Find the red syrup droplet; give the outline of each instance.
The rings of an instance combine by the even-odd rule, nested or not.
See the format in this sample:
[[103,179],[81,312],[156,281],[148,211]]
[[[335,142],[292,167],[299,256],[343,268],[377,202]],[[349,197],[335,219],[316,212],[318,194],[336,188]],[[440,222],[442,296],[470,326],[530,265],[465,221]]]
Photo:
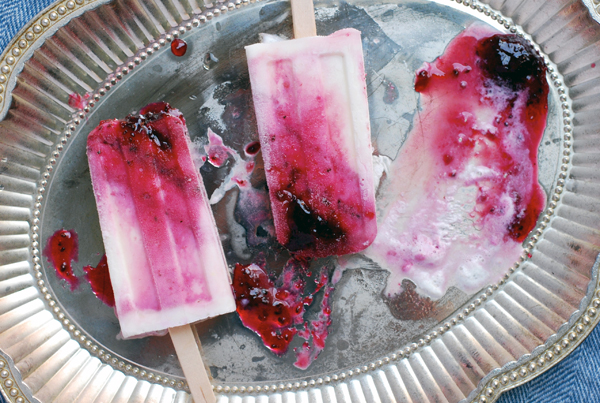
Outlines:
[[106,255],[103,256],[96,267],[90,265],[83,267],[86,274],[86,279],[89,283],[94,294],[103,302],[110,307],[115,307],[115,299],[111,281],[110,279]]
[[72,262],[78,260],[78,237],[76,232],[72,230],[66,230],[62,229],[57,231],[49,238],[46,246],[43,252],[44,255],[53,266],[58,277],[66,281],[70,286],[71,290],[77,289],[80,280],[73,274]]
[[178,57],[184,56],[187,50],[187,44],[184,40],[177,38],[172,41],[171,46],[171,50],[174,55]]
[[246,145],[245,150],[246,155],[248,156],[252,156],[257,154],[260,150],[260,144],[257,140]]

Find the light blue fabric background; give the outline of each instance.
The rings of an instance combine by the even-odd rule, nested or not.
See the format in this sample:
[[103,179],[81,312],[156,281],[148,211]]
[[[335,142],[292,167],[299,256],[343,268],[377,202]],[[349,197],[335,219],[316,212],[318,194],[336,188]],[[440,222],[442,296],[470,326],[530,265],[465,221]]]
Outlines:
[[[529,383],[508,392],[499,399],[499,403],[567,403],[600,402],[600,326],[588,337],[576,351],[558,365]],[[53,3],[53,0],[0,0],[0,52],[4,51],[5,47],[21,28],[47,6]],[[1,395],[0,396],[0,403],[5,403]]]

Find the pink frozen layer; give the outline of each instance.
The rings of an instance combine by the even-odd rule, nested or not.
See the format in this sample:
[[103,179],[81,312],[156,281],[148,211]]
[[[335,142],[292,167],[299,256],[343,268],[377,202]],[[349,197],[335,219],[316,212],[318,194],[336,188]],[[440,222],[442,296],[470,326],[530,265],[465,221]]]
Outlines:
[[150,104],[140,111],[139,117],[130,116],[124,120],[105,120],[89,135],[87,153],[111,278],[115,292],[116,308],[124,338],[128,338],[185,324],[234,311],[235,307],[227,268],[218,234],[200,175],[193,162],[184,118],[179,111],[164,103]]
[[255,44],[246,48],[255,111],[278,241],[297,256],[316,257],[354,253],[366,248],[374,239],[377,231],[376,225],[371,142],[365,76],[360,32],[353,29],[344,29],[326,37],[314,37],[264,44]]

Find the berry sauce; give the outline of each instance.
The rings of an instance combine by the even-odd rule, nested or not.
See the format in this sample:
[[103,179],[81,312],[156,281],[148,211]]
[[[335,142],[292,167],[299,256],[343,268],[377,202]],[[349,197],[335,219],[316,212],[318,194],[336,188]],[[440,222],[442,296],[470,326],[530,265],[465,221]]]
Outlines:
[[420,108],[415,116],[414,126],[394,163],[390,168],[377,239],[367,254],[392,273],[388,281],[387,294],[401,293],[402,278],[410,278],[422,293],[439,299],[452,284],[466,291],[476,291],[484,285],[497,280],[520,256],[523,242],[534,227],[538,217],[545,205],[546,196],[538,181],[537,151],[546,126],[549,90],[545,65],[526,40],[515,35],[504,34],[480,25],[472,25],[456,37],[433,63],[426,63],[416,72],[415,89],[420,95]]
[[334,212],[332,219],[320,214],[314,209],[302,198],[298,197],[296,193],[285,190],[281,190],[276,193],[276,200],[285,206],[287,225],[289,229],[289,239],[285,246],[288,249],[292,252],[299,252],[320,243],[326,245],[331,244],[342,243],[346,240],[347,232],[342,228],[342,224],[338,217]]
[[260,144],[257,140],[246,145],[245,149],[244,150],[246,155],[249,156],[253,156],[257,154],[260,150]]
[[110,279],[106,255],[103,255],[96,268],[90,265],[84,267],[85,276],[97,298],[110,307],[115,307],[115,299],[111,281]]
[[77,289],[80,280],[74,275],[72,264],[73,261],[78,261],[78,237],[76,231],[62,229],[57,231],[50,237],[44,250],[44,255],[53,266],[58,277],[66,281],[70,286],[71,290]]
[[175,56],[180,57],[185,55],[187,51],[187,44],[184,40],[177,38],[172,41],[171,46],[171,51]]
[[328,285],[324,292],[320,307],[320,311],[316,320],[305,322],[304,329],[298,332],[298,335],[306,340],[301,346],[294,348],[296,359],[295,366],[301,369],[305,369],[309,367],[312,362],[317,358],[319,354],[325,347],[325,342],[328,336],[331,323],[331,309],[329,300],[333,291],[333,286]]
[[285,354],[297,330],[294,326],[302,322],[302,318],[305,308],[304,299],[302,295],[305,285],[302,280],[292,278],[292,273],[288,271],[284,276],[285,283],[278,289],[263,268],[255,264],[245,265],[237,264],[234,271],[233,282],[233,287],[236,298],[237,311],[244,325],[258,334],[262,339],[266,347],[276,354],[281,355]]
[[205,146],[205,151],[207,155],[207,161],[212,165],[218,168],[224,165],[227,160],[232,156],[236,155],[236,151],[229,147],[224,145],[223,140],[220,136],[216,134],[209,128],[207,133],[209,142],[209,144]]
[[290,258],[277,282],[271,279],[264,268],[264,264],[236,265],[233,277],[233,286],[238,314],[244,325],[259,335],[266,347],[278,355],[284,355],[288,350],[290,344],[296,334],[307,340],[300,349],[296,349],[298,368],[306,368],[315,359],[323,348],[328,333],[327,328],[331,322],[329,318],[331,311],[329,304],[329,298],[332,288],[327,286],[321,304],[321,312],[316,320],[304,323],[304,316],[307,308],[313,303],[315,294],[321,290],[329,281],[325,270],[314,281],[316,286],[313,292],[307,290],[307,279],[311,277],[304,262]]
[[[66,230],[62,229],[55,232],[49,239],[46,247],[43,252],[47,259],[54,267],[58,277],[68,282],[72,291],[78,288],[80,280],[74,273],[72,263],[78,261],[78,234],[73,230]],[[106,255],[104,255],[96,267],[86,266],[83,269],[85,273],[85,278],[89,282],[93,292],[101,301],[111,307],[115,306],[114,296],[112,286],[109,275]]]
[[83,96],[77,93],[71,93],[73,94],[69,94],[69,98],[68,103],[71,107],[79,110],[83,110],[86,104],[86,102],[89,98],[91,94],[87,93]]

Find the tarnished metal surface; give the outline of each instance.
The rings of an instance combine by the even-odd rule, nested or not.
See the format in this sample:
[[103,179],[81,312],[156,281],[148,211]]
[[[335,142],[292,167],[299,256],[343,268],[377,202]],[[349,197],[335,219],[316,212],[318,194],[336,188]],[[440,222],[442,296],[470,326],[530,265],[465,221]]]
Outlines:
[[[563,0],[531,1],[406,1],[357,1],[349,4],[317,3],[317,18],[321,34],[346,26],[358,27],[366,37],[365,46],[375,57],[366,61],[375,142],[390,149],[399,148],[408,130],[408,119],[377,104],[381,83],[392,80],[407,96],[412,89],[412,72],[425,61],[433,60],[468,22],[479,20],[506,31],[524,33],[539,49],[548,64],[551,89],[548,125],[540,150],[540,181],[548,195],[547,208],[524,247],[523,261],[510,268],[502,281],[470,296],[454,288],[426,315],[415,314],[408,319],[395,318],[381,296],[387,273],[365,262],[345,274],[335,288],[331,333],[325,350],[306,372],[292,366],[292,357],[275,357],[232,313],[198,328],[220,402],[296,402],[493,401],[504,390],[531,379],[573,350],[597,323],[600,291],[595,263],[600,244],[598,207],[600,203],[598,86],[600,70],[591,68],[600,56],[596,42],[599,31],[583,3]],[[129,341],[117,340],[118,324],[112,310],[99,302],[85,285],[74,293],[58,281],[41,252],[49,235],[61,228],[75,229],[80,235],[79,265],[96,264],[103,250],[85,155],[85,135],[103,119],[122,117],[150,102],[166,100],[184,112],[193,138],[201,140],[226,105],[234,105],[243,117],[248,112],[247,79],[243,46],[257,41],[259,32],[291,33],[288,2],[217,3],[209,8],[193,0],[147,0],[87,1],[60,1],[28,25],[12,42],[0,59],[0,158],[0,349],[7,355],[0,357],[2,388],[11,401],[190,402],[171,343],[165,336]],[[244,253],[231,246],[236,235],[230,215],[235,195],[230,195],[214,207],[230,264],[243,260]],[[237,150],[252,137],[252,128],[242,128],[222,135]],[[172,57],[168,43],[178,35],[190,44],[185,58]],[[81,112],[69,105],[69,94],[89,94],[89,105]],[[207,187],[213,191],[222,178],[217,171],[204,170]]]

